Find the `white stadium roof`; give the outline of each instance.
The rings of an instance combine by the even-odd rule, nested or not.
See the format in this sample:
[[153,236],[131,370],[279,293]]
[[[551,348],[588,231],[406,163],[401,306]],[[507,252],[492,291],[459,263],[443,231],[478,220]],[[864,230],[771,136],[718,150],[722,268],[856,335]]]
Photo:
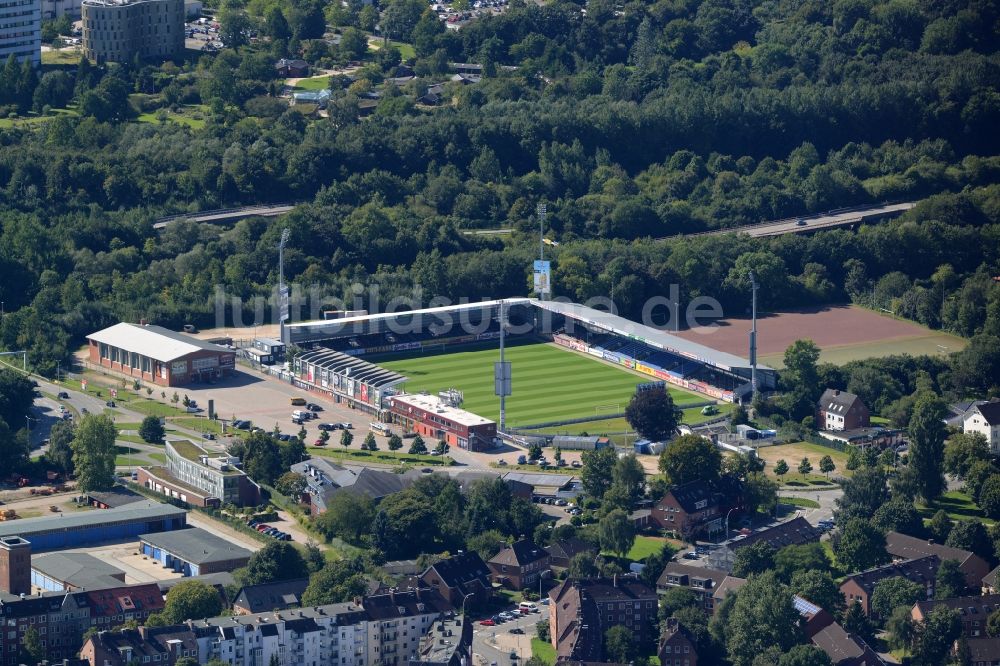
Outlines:
[[197,351],[232,352],[230,349],[154,325],[142,326],[123,322],[86,336],[88,339],[167,363]]

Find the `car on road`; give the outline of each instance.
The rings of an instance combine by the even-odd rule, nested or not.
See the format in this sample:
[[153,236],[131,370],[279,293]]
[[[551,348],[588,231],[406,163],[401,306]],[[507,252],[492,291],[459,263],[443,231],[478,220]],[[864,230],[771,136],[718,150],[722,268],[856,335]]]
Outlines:
[[115,408],[116,404],[114,400],[110,400],[106,402],[106,406],[110,408]]
[[696,560],[700,558],[699,554],[693,551],[688,551],[690,552],[686,552],[683,556],[684,559]]
[[514,661],[518,659],[518,655],[517,655],[516,651],[511,651],[509,657],[512,661]]
[[513,627],[509,632],[509,633],[518,635],[522,635],[525,633],[523,629],[519,627]]
[[70,395],[66,392],[65,391],[57,393],[57,397],[59,399],[69,399]]
[[480,625],[483,626],[495,626],[496,623],[491,619],[485,619],[480,621]]
[[796,225],[799,226],[806,226],[807,223],[805,219],[800,218],[796,220]]
[[206,431],[201,433],[202,438],[206,440],[216,440],[216,436],[214,433],[208,432]]

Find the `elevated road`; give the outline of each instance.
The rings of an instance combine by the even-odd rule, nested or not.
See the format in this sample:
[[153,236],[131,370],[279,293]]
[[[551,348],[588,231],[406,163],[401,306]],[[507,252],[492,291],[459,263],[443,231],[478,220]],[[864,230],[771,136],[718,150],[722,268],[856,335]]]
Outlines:
[[259,205],[236,208],[205,211],[173,215],[159,218],[153,224],[154,229],[161,230],[177,220],[186,219],[199,223],[222,224],[233,222],[249,217],[275,217],[288,213],[294,208],[294,204],[274,204],[272,205]]
[[707,232],[702,232],[688,235],[693,236],[720,235],[730,233],[740,233],[755,237],[777,236],[792,233],[808,233],[816,231],[856,225],[862,223],[872,223],[896,217],[915,206],[917,202],[906,202],[902,203],[841,209],[811,216],[803,216]]

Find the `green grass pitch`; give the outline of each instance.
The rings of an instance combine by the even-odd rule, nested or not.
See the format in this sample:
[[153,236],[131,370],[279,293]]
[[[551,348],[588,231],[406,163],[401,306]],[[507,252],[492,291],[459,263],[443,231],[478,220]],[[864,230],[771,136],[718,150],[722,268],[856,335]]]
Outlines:
[[[652,380],[549,344],[523,344],[506,348],[505,356],[512,364],[512,395],[507,400],[507,424],[514,427],[545,422],[588,417],[624,410],[637,385]],[[433,393],[450,388],[456,388],[464,393],[464,409],[494,420],[499,419],[499,398],[494,395],[493,363],[499,359],[498,347],[471,351],[441,352],[424,356],[374,361],[379,365],[403,374],[408,378],[404,388],[409,392],[427,391]],[[681,389],[669,388],[677,405],[706,399]]]

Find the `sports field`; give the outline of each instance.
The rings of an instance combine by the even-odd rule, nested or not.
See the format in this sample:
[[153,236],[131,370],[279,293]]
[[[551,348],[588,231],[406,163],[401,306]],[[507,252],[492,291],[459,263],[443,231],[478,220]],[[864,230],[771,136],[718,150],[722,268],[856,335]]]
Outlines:
[[[623,412],[637,385],[649,381],[642,377],[590,358],[547,344],[534,343],[506,348],[505,356],[512,364],[512,395],[507,400],[507,424],[515,427],[546,422]],[[374,362],[409,377],[404,389],[410,392],[427,391],[433,393],[454,387],[464,393],[464,408],[491,419],[499,419],[499,400],[494,394],[493,363],[499,359],[498,348],[446,353]],[[707,398],[680,389],[670,388],[670,392],[677,404],[704,402]]]
[[[758,359],[773,368],[783,368],[783,353],[796,339],[812,339],[821,350],[821,361],[840,364],[853,360],[899,354],[928,355],[960,351],[968,344],[964,339],[944,332],[931,330],[913,322],[896,318],[854,305],[837,305],[762,315],[758,319]],[[719,320],[715,326],[701,327],[679,332],[678,336],[733,354],[746,355],[750,320],[744,317]]]

